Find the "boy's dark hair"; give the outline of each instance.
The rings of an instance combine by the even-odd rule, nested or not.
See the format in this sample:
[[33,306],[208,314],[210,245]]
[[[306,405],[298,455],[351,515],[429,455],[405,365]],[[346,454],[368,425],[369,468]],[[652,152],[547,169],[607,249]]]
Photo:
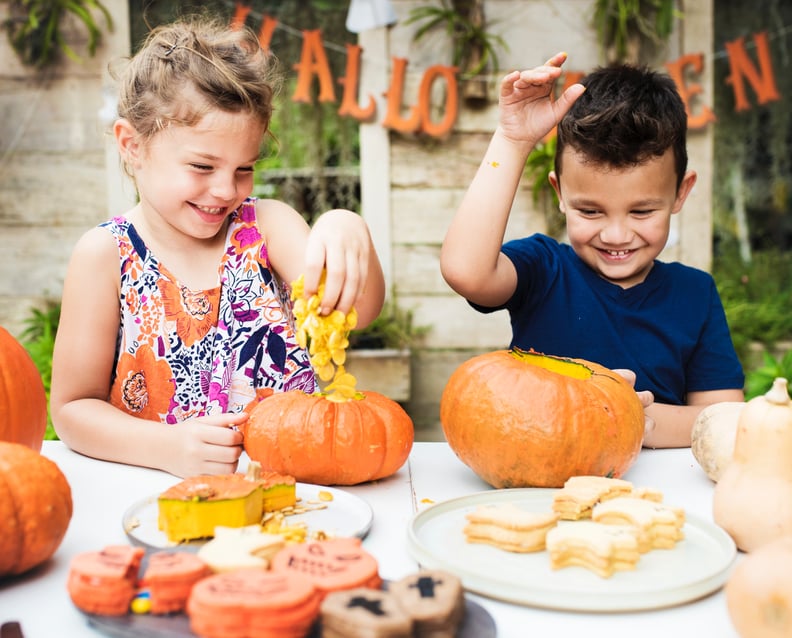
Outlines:
[[565,146],[583,155],[589,162],[620,168],[637,165],[655,157],[662,156],[669,148],[673,150],[678,187],[687,169],[687,153],[686,144],[687,116],[684,104],[673,81],[669,76],[649,69],[625,65],[598,68],[580,81],[587,88],[558,125],[555,170],[560,179],[560,159]]

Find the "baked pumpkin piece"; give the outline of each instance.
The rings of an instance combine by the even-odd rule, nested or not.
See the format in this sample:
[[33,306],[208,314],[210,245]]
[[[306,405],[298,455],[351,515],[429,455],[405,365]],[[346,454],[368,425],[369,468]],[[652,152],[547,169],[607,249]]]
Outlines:
[[246,476],[240,473],[224,475],[200,475],[187,478],[161,493],[158,498],[158,526],[166,535],[169,541],[176,543],[214,537],[215,526],[242,527],[261,523],[263,513],[293,506],[296,502],[296,483],[293,477],[272,472],[261,473],[259,464],[251,463]]

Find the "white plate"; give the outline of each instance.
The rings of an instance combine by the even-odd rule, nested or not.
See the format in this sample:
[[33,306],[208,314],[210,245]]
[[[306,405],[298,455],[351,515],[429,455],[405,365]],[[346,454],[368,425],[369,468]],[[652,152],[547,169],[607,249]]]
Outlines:
[[[296,487],[296,494],[303,504],[312,507],[319,501],[319,491],[329,492],[334,499],[326,502],[327,507],[289,516],[287,520],[288,524],[303,522],[307,524],[309,533],[321,530],[331,536],[364,538],[370,530],[373,519],[372,507],[363,499],[341,489],[297,482]],[[153,495],[134,504],[124,513],[122,521],[123,527],[127,535],[133,543],[144,547],[157,549],[173,547],[174,543],[168,540],[166,534],[158,528],[158,495]],[[206,541],[193,543],[199,546]]]
[[[584,568],[574,567],[552,570],[547,552],[521,554],[504,551],[488,545],[467,543],[462,530],[466,522],[465,515],[479,505],[509,502],[525,510],[550,511],[555,490],[529,488],[493,490],[477,493],[433,505],[414,516],[408,531],[408,550],[418,562],[426,567],[447,570],[461,578],[466,589],[487,596],[515,603],[555,609],[583,611],[626,611],[667,607],[706,596],[724,586],[736,556],[735,544],[726,532],[710,522],[688,515],[683,530],[685,537],[674,549],[656,549],[642,555],[634,571],[619,571],[609,578],[602,578]],[[575,523],[561,520],[562,525]]]

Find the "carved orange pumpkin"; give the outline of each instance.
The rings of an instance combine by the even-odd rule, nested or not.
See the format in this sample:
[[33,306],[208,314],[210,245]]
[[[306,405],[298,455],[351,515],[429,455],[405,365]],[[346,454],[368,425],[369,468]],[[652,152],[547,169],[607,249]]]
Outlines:
[[27,351],[8,331],[0,326],[0,441],[9,441],[23,444],[35,450],[40,451],[47,424],[47,399],[42,379],[39,372]]
[[441,397],[440,418],[446,439],[459,458],[484,480],[496,488],[521,487],[560,487],[572,475],[589,475],[620,477],[632,465],[640,451],[644,432],[643,408],[634,390],[624,378],[603,366],[580,359],[564,359],[531,352],[514,350],[492,352],[474,357],[457,368],[450,378]]
[[0,577],[21,574],[41,564],[54,554],[66,533],[72,514],[72,500],[70,487],[65,477],[54,462],[28,447],[18,443],[0,442],[0,520],[2,524],[2,533],[0,537]]
[[250,410],[250,419],[242,426],[245,450],[251,459],[260,463],[263,469],[291,475],[299,481],[324,485],[353,485],[390,476],[404,464],[412,448],[414,431],[412,420],[398,403],[376,392],[358,393],[356,398],[339,402],[329,400],[323,395],[294,390],[275,394],[263,400]]

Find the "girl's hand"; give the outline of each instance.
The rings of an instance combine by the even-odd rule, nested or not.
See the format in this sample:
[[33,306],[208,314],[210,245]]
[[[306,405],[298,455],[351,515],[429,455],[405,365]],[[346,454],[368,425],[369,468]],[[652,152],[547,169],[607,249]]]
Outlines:
[[236,471],[243,448],[243,434],[235,427],[247,420],[248,416],[245,412],[199,417],[185,421],[173,427],[174,441],[173,463],[165,469],[176,476],[185,477],[203,474],[230,474]]
[[324,295],[321,301],[321,314],[328,314],[336,309],[346,314],[356,303],[365,291],[369,272],[370,254],[372,245],[368,227],[361,216],[349,210],[335,209],[325,213],[316,221],[309,235],[306,247],[305,270],[304,276],[305,295],[309,296],[317,292],[323,270],[326,270]]
[[566,53],[561,52],[552,57],[543,65],[525,71],[514,71],[503,78],[499,97],[500,113],[500,129],[505,137],[516,142],[536,143],[552,130],[571,107],[574,102],[584,91],[582,84],[573,84],[555,101],[552,96],[555,83],[561,75],[561,67],[567,58]]

